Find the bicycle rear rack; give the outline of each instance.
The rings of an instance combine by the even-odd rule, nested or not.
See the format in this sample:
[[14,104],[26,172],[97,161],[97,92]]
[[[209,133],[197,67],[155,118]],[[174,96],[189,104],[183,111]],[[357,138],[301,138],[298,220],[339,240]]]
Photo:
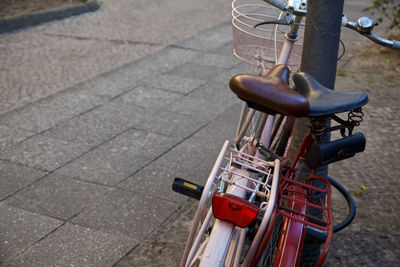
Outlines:
[[[331,205],[330,201],[331,195],[331,186],[328,180],[322,177],[316,176],[311,176],[307,178],[305,183],[289,179],[284,178],[285,186],[281,193],[278,208],[279,208],[278,212],[284,216],[294,219],[304,224],[318,229],[322,231],[328,231],[332,225],[331,210]],[[307,213],[301,214],[288,207],[288,203],[292,203],[297,202],[306,206]],[[313,191],[327,194],[327,203],[321,199],[314,201],[311,200],[311,195]],[[322,219],[308,214],[310,207],[319,210],[322,214]],[[297,199],[293,196],[295,192],[299,192],[300,187],[301,193],[305,194],[305,201]],[[321,181],[326,184],[326,188],[324,189],[312,185],[317,180]],[[297,216],[293,216],[293,214],[302,215],[299,217],[305,217],[301,221]]]
[[[229,157],[223,157],[227,162],[226,167],[221,167],[222,163],[219,168],[222,171],[216,179],[221,181],[226,184],[233,185],[241,188],[254,195],[267,198],[270,192],[271,184],[272,184],[273,172],[276,163],[272,162],[268,162],[232,148],[228,148]],[[248,183],[238,183],[242,179],[246,179]],[[236,179],[231,179],[234,175]],[[221,192],[224,188],[220,188]]]

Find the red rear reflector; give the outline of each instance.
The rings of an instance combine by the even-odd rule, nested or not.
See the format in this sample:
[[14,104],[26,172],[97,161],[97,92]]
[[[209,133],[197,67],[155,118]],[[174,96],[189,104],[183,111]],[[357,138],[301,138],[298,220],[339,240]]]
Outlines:
[[246,227],[255,219],[259,212],[259,208],[253,204],[243,199],[233,195],[221,193],[217,192],[218,193],[214,193],[212,200],[212,205],[214,217],[218,218],[218,219],[231,222],[237,226],[242,228]]

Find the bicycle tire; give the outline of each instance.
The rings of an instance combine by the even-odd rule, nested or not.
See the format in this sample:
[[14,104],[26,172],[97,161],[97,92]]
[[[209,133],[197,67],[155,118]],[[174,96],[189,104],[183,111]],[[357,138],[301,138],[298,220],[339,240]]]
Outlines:
[[279,214],[275,211],[274,218],[269,225],[267,231],[265,238],[268,240],[264,250],[263,249],[262,255],[256,256],[256,258],[258,258],[256,266],[259,267],[268,267],[273,266],[277,252],[280,238],[282,232],[283,216]]

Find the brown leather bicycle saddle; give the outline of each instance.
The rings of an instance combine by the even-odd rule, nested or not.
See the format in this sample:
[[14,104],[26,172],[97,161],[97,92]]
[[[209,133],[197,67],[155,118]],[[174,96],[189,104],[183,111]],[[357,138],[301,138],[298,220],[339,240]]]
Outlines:
[[246,102],[248,106],[254,109],[274,115],[274,114],[278,113],[289,116],[302,117],[306,116],[308,114],[310,107],[306,98],[288,86],[289,72],[288,68],[283,65],[277,65],[265,76],[246,74],[240,74],[233,77],[230,81],[230,88],[238,97]]

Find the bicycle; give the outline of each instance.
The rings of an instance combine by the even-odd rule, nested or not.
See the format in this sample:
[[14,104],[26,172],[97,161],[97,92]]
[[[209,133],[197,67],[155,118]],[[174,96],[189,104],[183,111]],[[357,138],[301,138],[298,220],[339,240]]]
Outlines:
[[[333,233],[341,230],[350,224],[355,214],[355,204],[347,190],[332,178],[316,176],[315,171],[317,167],[354,156],[365,149],[365,137],[360,133],[353,134],[353,130],[362,122],[362,106],[368,103],[368,97],[365,93],[351,92],[341,93],[327,89],[307,73],[296,73],[293,77],[296,91],[289,87],[289,66],[295,68],[301,46],[297,46],[302,19],[306,14],[306,1],[295,0],[284,3],[278,0],[265,0],[283,12],[276,16],[270,17],[268,12],[258,13],[259,8],[273,9],[257,3],[251,4],[235,0],[233,4],[234,52],[237,57],[262,69],[261,75],[241,74],[231,78],[230,85],[232,91],[244,102],[233,146],[226,140],[204,187],[177,178],[172,186],[174,190],[199,199],[199,204],[181,262],[181,266],[239,266],[299,266],[305,237],[325,245],[316,266],[321,266],[327,254]],[[372,33],[373,22],[365,17],[354,23],[343,17],[343,25],[357,31],[377,43],[399,49],[400,43],[383,39]],[[344,221],[334,226],[332,221],[331,200],[331,186],[338,189],[349,203],[349,214]],[[293,157],[290,156],[295,122],[294,117],[311,117],[311,125]],[[273,29],[263,30],[264,25],[288,25],[284,41],[277,40],[277,26]],[[342,138],[326,143],[319,142],[322,133],[340,131]],[[243,27],[256,26],[255,31],[268,32],[272,37],[259,43],[258,33],[250,35]],[[325,125],[327,117],[337,122],[336,126]],[[320,216],[310,216],[311,209],[317,210]],[[347,120],[335,115],[348,112]],[[312,195],[316,193],[324,196],[314,201]],[[276,65],[268,72],[270,65]]]

